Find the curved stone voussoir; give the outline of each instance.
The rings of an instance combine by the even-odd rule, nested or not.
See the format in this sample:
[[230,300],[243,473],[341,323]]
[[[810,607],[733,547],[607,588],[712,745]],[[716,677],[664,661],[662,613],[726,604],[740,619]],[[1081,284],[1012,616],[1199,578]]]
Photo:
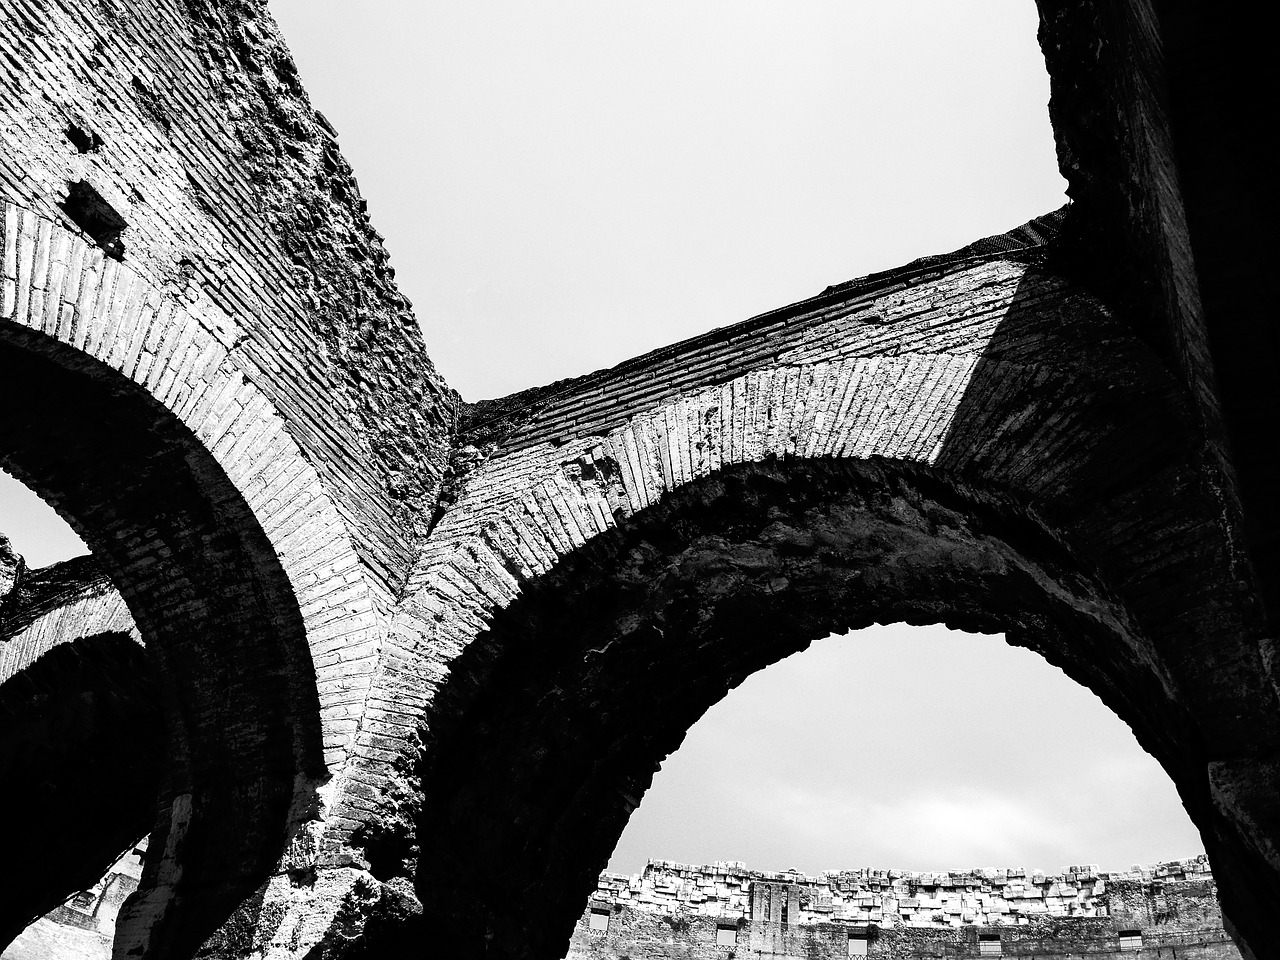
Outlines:
[[141,646],[141,636],[124,601],[92,557],[79,557],[33,571],[26,571],[14,589],[0,599],[0,686],[17,675],[57,646],[97,634],[114,633],[125,634]]
[[6,409],[24,411],[1,428],[5,466],[52,502],[91,546],[125,601],[155,658],[165,697],[170,755],[152,847],[141,887],[121,918],[120,949],[175,956],[194,947],[277,864],[291,831],[322,815],[315,788],[342,768],[358,718],[350,705],[362,698],[380,634],[378,587],[367,579],[345,525],[281,413],[257,386],[236,349],[237,324],[206,300],[180,300],[62,227],[10,205],[4,209],[5,289],[0,311],[0,363]]

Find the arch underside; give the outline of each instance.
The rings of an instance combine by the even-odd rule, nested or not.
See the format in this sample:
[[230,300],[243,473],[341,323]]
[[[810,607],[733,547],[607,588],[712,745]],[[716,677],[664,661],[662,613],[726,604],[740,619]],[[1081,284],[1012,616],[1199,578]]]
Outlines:
[[94,551],[153,655],[165,698],[168,769],[162,779],[158,817],[141,885],[121,915],[116,950],[126,954],[169,956],[192,950],[289,855],[291,866],[316,867],[324,850],[343,861],[342,840],[353,825],[342,788],[329,787],[338,802],[322,811],[317,787],[328,780],[341,783],[359,726],[359,709],[378,654],[386,587],[363,565],[347,523],[293,431],[239,347],[240,325],[197,290],[158,286],[139,264],[116,262],[61,225],[13,205],[3,206],[4,292],[0,309],[0,390],[13,417],[0,427],[0,461],[59,510]]
[[123,595],[145,640],[157,680],[164,758],[151,830],[159,856],[149,858],[140,889],[122,913],[121,938],[137,937],[153,955],[189,953],[264,879],[280,855],[297,791],[323,776],[314,677],[298,608],[289,583],[253,513],[202,443],[142,389],[78,351],[6,323],[0,331],[0,400],[7,414],[0,422],[0,454],[4,467],[47,499],[77,530]]

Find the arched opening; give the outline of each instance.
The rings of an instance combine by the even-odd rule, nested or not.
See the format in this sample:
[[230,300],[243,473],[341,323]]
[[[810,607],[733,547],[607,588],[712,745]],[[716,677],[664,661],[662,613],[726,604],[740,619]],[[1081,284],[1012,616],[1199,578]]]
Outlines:
[[[731,382],[620,410],[616,395],[661,390],[664,370],[712,349],[700,339],[564,390],[562,401],[531,402],[538,416],[501,439],[506,448],[481,469],[435,552],[415,572],[404,620],[443,653],[428,669],[439,684],[429,709],[421,782],[419,894],[465,953],[555,953],[657,765],[707,707],[745,676],[832,632],[896,620],[996,633],[1036,650],[1104,701],[1170,776],[1213,861],[1228,921],[1262,924],[1276,890],[1267,786],[1276,715],[1254,605],[1238,569],[1185,392],[1111,314],[1054,275],[1052,246],[1026,252],[1035,264],[1006,282],[1006,301],[979,333],[966,337],[967,307],[944,311],[926,284],[912,289],[927,302],[916,316],[952,316],[927,330],[876,316],[845,331],[854,364],[839,412],[811,387],[828,352],[808,351],[791,324],[772,338],[773,354]],[[978,255],[1010,238],[991,238],[956,256]],[[590,396],[611,397],[594,419]],[[508,882],[498,889],[480,878],[499,875]]]
[[91,888],[111,863],[153,826],[160,775],[165,765],[165,729],[157,687],[146,654],[131,636],[107,632],[59,645],[0,686],[0,772],[6,785],[0,805],[6,823],[22,825],[11,832],[7,844],[17,868],[7,872],[0,886],[6,913],[0,944],[8,944],[32,919],[48,913],[74,892]]
[[1166,775],[1113,711],[1030,649],[1009,646],[1002,637],[896,623],[825,638],[749,677],[693,724],[680,748],[666,759],[614,849],[608,871],[635,876],[652,857],[695,865],[737,860],[758,871],[795,870],[812,877],[826,870],[862,869],[934,871],[976,867],[1023,867],[1054,875],[1067,864],[1094,863],[1109,871],[1203,854],[1203,844]]
[[25,566],[30,569],[37,569],[89,553],[88,548],[59,515],[34,492],[0,469],[0,534],[9,537],[13,551],[24,558]]
[[[529,587],[457,661],[434,705],[421,774],[424,792],[418,840],[431,854],[417,873],[421,899],[461,940],[460,949],[499,955],[553,955],[563,944],[620,833],[659,765],[704,711],[748,675],[832,632],[886,622],[943,623],[962,629],[1006,633],[1012,643],[1030,647],[1090,689],[1131,726],[1143,747],[1161,762],[1201,830],[1212,818],[1196,724],[1177,700],[1146,639],[1131,630],[1122,607],[1061,541],[1009,499],[944,480],[928,468],[884,461],[820,461],[740,465],[682,488],[586,547]],[[503,875],[501,888],[481,881]]]
[[[287,838],[289,821],[323,774],[315,681],[296,599],[274,551],[252,511],[209,451],[172,413],[136,384],[81,351],[6,321],[0,323],[0,402],[8,412],[0,427],[0,465],[51,503],[82,537],[131,609],[156,677],[164,734],[158,801],[151,820],[152,849],[138,893],[121,913],[122,936],[142,939],[126,946],[163,956],[191,952],[272,870]],[[5,929],[34,920],[21,904],[5,903]],[[61,897],[83,885],[80,868],[66,863]]]
[[[108,951],[120,903],[135,889],[146,834],[154,823],[159,777],[164,762],[164,720],[153,670],[129,611],[79,537],[52,507],[10,475],[0,470],[0,766],[7,788],[0,800],[6,822],[25,825],[11,837],[15,860],[25,866],[6,877],[2,899],[9,907],[11,927],[0,932],[0,943],[8,943],[27,918],[41,916],[4,950],[4,956],[44,956],[72,948],[62,942],[69,935],[88,953]],[[112,866],[124,849],[125,881]]]

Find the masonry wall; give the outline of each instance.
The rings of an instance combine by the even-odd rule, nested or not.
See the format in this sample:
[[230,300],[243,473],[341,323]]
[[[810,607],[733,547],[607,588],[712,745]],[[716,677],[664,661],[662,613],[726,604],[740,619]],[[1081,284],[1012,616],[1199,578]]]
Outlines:
[[857,956],[896,958],[1007,956],[1120,958],[1165,956],[1191,960],[1239,960],[1240,953],[1223,928],[1214,884],[1204,857],[1107,874],[1092,866],[1070,867],[1058,876],[1016,869],[939,873],[866,870],[823,873],[818,876],[750,871],[736,861],[701,867],[651,860],[643,873],[630,877],[606,873],[575,929],[567,956],[571,960],[630,958],[725,960],[737,957],[788,957],[824,960]]
[[[412,554],[414,538],[430,519],[437,484],[444,469],[455,398],[432,368],[408,304],[396,289],[381,238],[368,222],[358,190],[329,123],[310,107],[291,59],[261,0],[216,3],[200,0],[3,0],[0,4],[0,124],[6,147],[0,154],[0,199],[83,232],[165,291],[180,297],[206,296],[229,317],[244,370],[281,413],[316,467],[356,538],[362,559],[384,584],[396,584]],[[98,206],[98,226],[74,212],[78,197]],[[123,227],[107,238],[99,223],[114,216]]]
[[[437,491],[446,466],[457,397],[434,371],[409,305],[395,287],[393,270],[329,123],[312,108],[263,0],[0,0],[0,202],[5,247],[0,322],[40,328],[38,313],[69,316],[74,305],[100,305],[98,316],[80,309],[64,341],[133,378],[170,406],[208,446],[251,505],[285,567],[304,618],[322,711],[321,724],[337,848],[360,820],[361,784],[346,792],[348,760],[383,644],[385,617],[435,513]],[[59,613],[57,619],[28,624],[5,648],[10,673],[80,627]],[[129,620],[117,596],[95,599]],[[82,333],[87,324],[104,349],[96,356]],[[308,834],[300,855],[315,860],[317,841]]]

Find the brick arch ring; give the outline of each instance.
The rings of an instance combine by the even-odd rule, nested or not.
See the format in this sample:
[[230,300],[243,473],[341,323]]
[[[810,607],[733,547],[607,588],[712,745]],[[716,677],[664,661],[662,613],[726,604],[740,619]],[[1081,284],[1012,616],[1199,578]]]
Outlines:
[[59,225],[10,204],[2,210],[6,254],[0,315],[0,463],[54,506],[90,546],[128,605],[161,681],[168,744],[151,850],[139,890],[122,911],[116,948],[177,956],[190,954],[275,867],[290,837],[321,816],[320,808],[341,778],[356,726],[332,651],[366,645],[381,632],[377,599],[358,574],[361,566],[338,513],[283,421],[238,354],[236,321],[194,294],[162,289]]
[[[1031,254],[1005,252],[932,265],[926,279],[885,278],[707,337],[518,403],[472,425],[474,468],[426,547],[391,627],[413,650],[424,746],[414,774],[423,797],[415,834],[370,831],[365,838],[374,872],[392,876],[413,844],[422,850],[416,883],[434,931],[455,931],[458,955],[557,956],[622,827],[660,762],[702,712],[748,674],[833,631],[898,619],[1006,631],[1100,695],[1165,767],[1218,863],[1224,907],[1243,917],[1274,889],[1275,855],[1253,830],[1247,803],[1223,801],[1243,727],[1199,708],[1214,698],[1203,672],[1187,654],[1210,623],[1261,740],[1275,736],[1274,694],[1243,621],[1228,624],[1208,591],[1232,591],[1229,542],[1211,484],[1202,481],[1203,445],[1186,393],[1108,311]],[[1173,531],[1123,521],[1131,497],[1144,498],[1147,516],[1195,518]],[[662,394],[663,385],[700,366],[715,372]],[[741,367],[711,366],[705,357],[726,344]],[[507,877],[501,898],[483,895],[495,870]],[[624,398],[600,413],[600,396]],[[752,355],[751,336],[768,347]]]

